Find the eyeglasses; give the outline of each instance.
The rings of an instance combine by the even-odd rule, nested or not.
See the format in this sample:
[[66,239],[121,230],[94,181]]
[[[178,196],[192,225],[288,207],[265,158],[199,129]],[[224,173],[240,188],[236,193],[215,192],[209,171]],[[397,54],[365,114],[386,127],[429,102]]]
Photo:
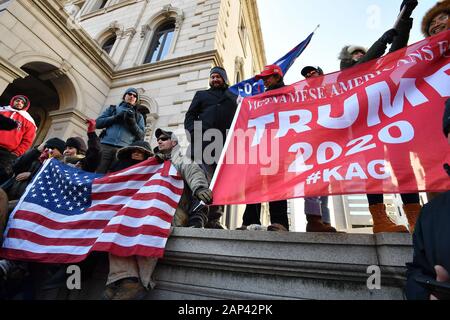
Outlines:
[[309,72],[306,74],[307,79],[308,78],[316,74],[318,74],[318,71],[317,70],[313,70]]
[[158,136],[157,141],[162,140],[160,141],[165,141],[169,140],[169,137],[161,136],[163,137],[159,137]]
[[127,95],[137,98],[137,95],[133,93],[127,93]]

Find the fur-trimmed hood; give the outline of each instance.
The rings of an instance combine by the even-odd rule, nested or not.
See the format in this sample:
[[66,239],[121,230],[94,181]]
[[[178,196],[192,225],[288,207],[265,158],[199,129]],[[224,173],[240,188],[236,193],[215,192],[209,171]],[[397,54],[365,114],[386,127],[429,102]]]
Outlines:
[[352,45],[348,45],[344,47],[343,47],[338,57],[339,60],[341,60],[340,69],[343,70],[350,67],[354,65],[357,61],[353,60],[352,57],[352,53],[356,51],[362,51],[367,54],[367,49],[361,46]]
[[352,53],[356,51],[362,51],[366,53],[367,53],[367,49],[365,47],[353,45],[348,45],[343,48],[342,49],[338,57],[339,60],[343,60],[350,61],[352,60]]
[[435,17],[440,14],[445,12],[449,14],[450,14],[450,0],[445,0],[439,2],[427,12],[423,18],[421,29],[422,27],[422,32],[426,38],[430,36],[428,29],[434,17]]

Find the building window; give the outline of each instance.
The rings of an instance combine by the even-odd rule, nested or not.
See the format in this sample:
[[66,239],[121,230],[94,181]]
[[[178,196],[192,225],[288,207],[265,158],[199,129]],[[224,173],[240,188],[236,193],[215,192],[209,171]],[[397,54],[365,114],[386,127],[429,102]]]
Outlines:
[[109,0],[97,0],[97,1],[92,8],[92,11],[98,10],[104,8]]
[[143,63],[151,63],[159,61],[164,59],[169,51],[173,39],[175,28],[175,23],[172,21],[164,24],[159,27],[156,31],[151,42],[149,49]]
[[109,54],[115,43],[116,39],[116,35],[114,35],[112,36],[106,40],[106,42],[102,45],[102,49],[108,53]]
[[10,1],[11,0],[0,0],[0,12],[6,9]]
[[245,58],[247,54],[248,34],[248,32],[245,21],[243,13],[241,12],[239,21],[238,30],[239,37],[241,42],[244,55]]

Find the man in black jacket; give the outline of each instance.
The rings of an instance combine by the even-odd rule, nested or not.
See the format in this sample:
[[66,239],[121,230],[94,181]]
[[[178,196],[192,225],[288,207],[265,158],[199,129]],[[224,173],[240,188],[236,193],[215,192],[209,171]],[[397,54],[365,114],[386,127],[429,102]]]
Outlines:
[[[287,214],[287,200],[282,200],[280,201],[275,201],[269,202],[269,208],[271,223],[272,223],[268,228],[269,231],[289,231],[289,224]],[[263,68],[265,69],[260,74],[256,76],[256,79],[261,79],[263,80],[266,91],[275,90],[285,86],[283,79],[283,73],[280,67],[276,65],[269,65]],[[261,204],[251,204],[246,206],[246,209],[243,216],[243,225],[238,229],[246,229],[247,226],[254,224],[261,224],[260,219]]]
[[[419,278],[427,278],[431,280],[435,279],[440,282],[450,282],[450,191],[447,191],[434,199],[423,207],[416,224],[413,240],[414,254],[412,263],[407,264],[407,276],[406,295],[408,299],[415,300],[426,300],[435,298],[432,292],[416,281]],[[443,130],[450,146],[450,98],[446,103],[443,122]],[[446,163],[444,166],[450,179],[450,166]]]
[[401,12],[403,12],[395,28],[387,31],[367,50],[363,47],[357,46],[345,46],[342,50],[339,56],[339,60],[341,60],[340,69],[343,70],[353,66],[359,64],[379,58],[384,55],[388,44],[392,44],[389,52],[393,52],[406,46],[408,42],[410,33],[413,23],[413,19],[411,18],[411,14],[418,4],[418,0],[403,0],[401,7]]
[[[401,14],[395,29],[391,29],[384,33],[381,38],[374,43],[369,50],[358,46],[347,46],[343,48],[339,56],[341,62],[340,66],[341,70],[379,58],[384,55],[388,44],[392,44],[389,53],[393,52],[406,46],[408,42],[409,36],[413,21],[411,15],[418,3],[418,0],[403,0],[400,10]],[[388,218],[383,194],[367,194],[367,198],[369,203],[369,210],[372,216],[373,222],[373,233],[392,232],[408,232],[408,229],[402,225],[397,225]],[[417,193],[400,194],[404,204],[403,208],[408,221],[410,234],[414,231],[415,224],[421,208],[419,194]]]
[[[210,89],[196,92],[185,118],[184,124],[186,132],[188,131],[188,139],[191,144],[188,152],[188,156],[200,165],[207,175],[209,181],[211,181],[226,139],[227,131],[231,126],[237,107],[237,97],[228,90],[228,78],[225,70],[220,67],[215,67],[210,70]],[[210,206],[208,217],[209,221],[205,227],[208,228],[222,228],[218,221],[222,215],[223,210],[223,206]],[[204,134],[209,130],[213,134],[214,138],[210,141],[203,140]],[[210,145],[211,154],[204,154],[205,150]],[[215,134],[211,129],[216,130]]]

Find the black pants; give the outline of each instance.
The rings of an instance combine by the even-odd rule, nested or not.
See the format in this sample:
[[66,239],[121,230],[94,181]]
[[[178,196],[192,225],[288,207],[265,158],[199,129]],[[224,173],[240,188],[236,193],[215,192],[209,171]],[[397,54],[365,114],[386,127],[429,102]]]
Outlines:
[[[224,212],[224,208],[223,204],[218,206],[209,206],[208,219],[209,221],[216,220],[220,219],[222,216]],[[209,183],[211,183],[211,181],[213,177],[217,166],[216,164],[210,165],[205,164],[201,164],[200,166],[205,173],[206,176]]]
[[[283,225],[289,231],[289,224],[287,216],[287,200],[269,202],[269,207],[270,219],[272,224],[277,223]],[[261,208],[261,204],[251,204],[247,205],[243,216],[243,225],[248,226],[254,224],[261,224],[260,217]]]
[[116,161],[116,156],[117,152],[121,147],[109,145],[107,144],[101,144],[101,158],[99,166],[97,168],[96,173],[106,173],[109,171]]
[[0,149],[0,185],[2,184],[10,178],[13,174],[13,164],[17,157],[16,155],[5,149],[1,148]]
[[[403,204],[408,204],[419,203],[420,201],[419,194],[417,193],[410,193],[408,194],[400,194],[403,202]],[[384,198],[383,194],[367,194],[367,200],[368,198],[369,205],[373,205],[382,203],[384,202]]]

